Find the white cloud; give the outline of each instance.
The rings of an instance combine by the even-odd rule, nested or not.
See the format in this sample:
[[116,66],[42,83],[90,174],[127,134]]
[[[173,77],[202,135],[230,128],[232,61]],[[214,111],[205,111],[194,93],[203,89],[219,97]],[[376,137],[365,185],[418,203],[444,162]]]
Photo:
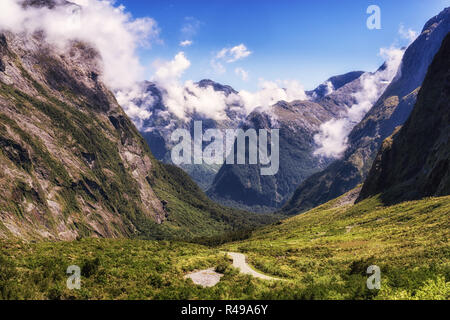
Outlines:
[[154,80],[160,83],[167,83],[179,80],[183,73],[189,68],[191,64],[189,60],[185,56],[184,52],[179,52],[172,61],[162,62],[156,62],[155,65],[157,68],[154,78]]
[[216,91],[211,87],[201,88],[191,80],[181,83],[181,77],[185,71],[192,65],[183,52],[179,52],[171,61],[160,62],[156,64],[157,69],[152,80],[163,89],[163,100],[169,111],[181,119],[187,120],[192,112],[197,112],[213,119],[222,120],[226,118],[225,112],[227,99],[224,93]]
[[184,40],[186,41],[181,41],[179,45],[182,47],[187,47],[192,45],[193,43],[193,41],[189,40]]
[[380,55],[386,59],[386,69],[375,73],[366,73],[361,76],[361,90],[354,94],[357,103],[347,108],[346,112],[341,119],[334,119],[327,122],[322,125],[319,133],[314,137],[315,143],[319,146],[315,152],[316,155],[337,158],[341,157],[347,148],[348,136],[351,131],[357,123],[359,123],[383,93],[388,85],[400,71],[399,69],[404,52],[403,50],[396,48],[381,48]]
[[48,41],[63,49],[72,40],[78,40],[88,43],[98,50],[102,58],[104,72],[103,81],[113,89],[128,86],[144,77],[144,68],[140,65],[136,50],[139,46],[148,46],[153,41],[158,39],[159,30],[156,22],[150,18],[133,19],[123,6],[115,7],[112,1],[88,0],[72,0],[76,5],[69,6],[63,5],[50,10],[46,8],[31,8],[23,9],[19,0],[0,0],[0,29],[6,29],[17,33],[22,32],[31,33],[40,30],[44,31]]
[[[244,115],[248,114],[258,107],[268,110],[269,107],[282,100],[286,101],[301,100],[307,99],[304,89],[297,81],[283,81],[279,80],[275,82],[260,80],[260,90],[256,92],[241,91],[237,94],[233,93],[227,96],[224,92],[219,91],[215,91],[213,87],[200,87],[191,80],[183,82],[181,80],[183,73],[192,65],[183,52],[179,52],[171,61],[158,61],[155,65],[157,69],[152,80],[156,83],[163,93],[163,100],[169,111],[177,117],[187,121],[194,112],[201,114],[209,118],[217,120],[224,120],[227,118],[226,111],[229,107],[241,110]],[[146,116],[148,115],[131,105],[130,110],[135,114]]]
[[248,81],[249,76],[248,72],[241,68],[236,68],[235,70],[235,74],[239,76],[243,81]]
[[[126,113],[133,121],[139,130],[142,130],[144,121],[148,119],[152,116],[152,112],[148,111],[153,104],[154,100],[150,93],[146,92],[144,87],[139,86],[134,86],[127,89],[116,91],[115,95],[118,102],[123,108]],[[139,105],[133,101],[140,101]]]
[[243,91],[239,92],[238,97],[248,113],[252,112],[255,108],[260,107],[267,110],[271,106],[282,100],[284,101],[291,102],[297,100],[307,100],[307,96],[302,85],[295,80],[273,81],[266,81],[260,78],[259,86],[260,90],[256,92]]
[[407,40],[411,43],[418,37],[418,32],[415,31],[409,28],[407,30],[403,24],[400,24],[399,31],[398,31],[401,37]]
[[334,119],[322,124],[320,133],[315,136],[314,139],[317,144],[321,147],[315,151],[315,154],[328,157],[337,157],[341,156],[343,152],[347,149],[349,121],[345,118],[340,119]]
[[210,64],[216,74],[221,75],[219,74],[224,74],[226,71],[226,69],[221,62],[219,62],[214,59],[212,59]]
[[234,62],[245,58],[252,54],[252,52],[248,50],[246,46],[243,44],[241,44],[231,48],[225,48],[220,51],[216,56],[216,60],[217,59],[223,60],[228,63],[232,63]]
[[182,25],[181,32],[182,34],[185,38],[190,39],[196,35],[201,26],[201,22],[195,18],[193,17],[185,17],[183,27]]
[[331,81],[327,81],[326,84],[326,89],[325,96],[326,96],[334,92],[334,86]]
[[224,48],[217,53],[211,61],[210,63],[215,73],[219,74],[223,74],[227,71],[223,63],[232,63],[250,56],[252,52],[248,50],[244,44],[241,44],[231,48]]

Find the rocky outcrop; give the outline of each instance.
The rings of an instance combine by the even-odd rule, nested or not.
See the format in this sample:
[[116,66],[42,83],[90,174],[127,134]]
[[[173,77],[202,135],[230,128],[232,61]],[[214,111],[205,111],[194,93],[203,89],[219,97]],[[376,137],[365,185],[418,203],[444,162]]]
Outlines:
[[38,8],[42,7],[46,7],[50,9],[52,9],[56,7],[56,6],[67,5],[74,5],[74,3],[64,0],[23,0],[21,4],[25,7],[38,7]]
[[342,75],[334,76],[330,78],[322,84],[315,89],[311,91],[306,92],[308,96],[309,96],[316,102],[320,100],[334,92],[340,89],[346,85],[351,83],[360,78],[364,73],[363,71],[354,71]]

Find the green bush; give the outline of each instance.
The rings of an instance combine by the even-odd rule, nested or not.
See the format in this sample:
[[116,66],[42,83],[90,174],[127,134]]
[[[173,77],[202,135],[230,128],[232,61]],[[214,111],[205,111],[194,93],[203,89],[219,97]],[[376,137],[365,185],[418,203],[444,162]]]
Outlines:
[[81,275],[84,277],[89,278],[97,274],[100,266],[101,264],[100,260],[98,257],[93,259],[87,260],[85,260],[81,269]]

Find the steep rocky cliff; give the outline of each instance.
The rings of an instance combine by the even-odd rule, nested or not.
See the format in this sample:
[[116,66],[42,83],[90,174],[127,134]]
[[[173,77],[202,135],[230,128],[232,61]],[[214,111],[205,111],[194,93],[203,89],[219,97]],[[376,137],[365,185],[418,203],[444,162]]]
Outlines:
[[424,82],[418,94],[417,102],[410,117],[403,127],[391,137],[385,140],[366,181],[362,189],[359,200],[381,193],[384,201],[389,203],[422,198],[428,196],[442,196],[450,194],[450,32],[443,42],[442,46],[430,67]]
[[310,177],[299,186],[292,198],[283,209],[286,214],[297,214],[324,203],[339,196],[352,189],[363,182],[372,166],[374,160],[383,141],[393,133],[396,127],[403,124],[409,116],[416,101],[417,94],[424,79],[428,68],[441,45],[443,39],[450,30],[450,8],[448,8],[428,21],[419,37],[409,46],[404,55],[400,71],[397,76],[388,87],[382,96],[364,118],[353,130],[348,138],[349,146],[342,159],[337,160],[324,170]]
[[80,43],[74,42],[70,51],[63,55],[46,44],[42,34],[16,36],[8,32],[1,34],[1,60],[4,67],[0,75],[0,106],[1,154],[2,224],[15,235],[20,236],[38,233],[45,237],[72,239],[80,235],[87,234],[110,237],[134,234],[138,231],[136,227],[137,219],[147,219],[160,223],[167,219],[162,203],[145,180],[153,166],[151,156],[131,123],[117,104],[114,97],[98,79],[98,55],[96,51]]
[[78,237],[131,237],[164,238],[169,237],[188,238],[211,235],[259,224],[262,220],[252,215],[221,208],[208,199],[183,171],[177,168],[160,164],[152,155],[145,141],[117,103],[115,98],[101,81],[100,57],[96,50],[81,42],[72,42],[68,49],[60,50],[46,43],[44,33],[16,34],[4,31],[0,36],[0,190],[0,237],[63,239],[74,239]]

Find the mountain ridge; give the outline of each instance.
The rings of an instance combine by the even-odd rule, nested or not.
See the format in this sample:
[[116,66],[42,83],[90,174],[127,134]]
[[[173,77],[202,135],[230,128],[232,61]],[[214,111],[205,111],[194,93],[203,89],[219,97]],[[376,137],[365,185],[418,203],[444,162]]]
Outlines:
[[0,74],[0,168],[0,189],[3,195],[0,201],[0,237],[16,237],[28,239],[72,240],[83,237],[103,237],[110,238],[129,237],[190,239],[202,236],[211,236],[253,227],[275,219],[223,208],[211,202],[181,169],[159,163],[154,157],[144,139],[116,101],[114,96],[101,81],[100,57],[97,51],[83,43],[75,41],[70,44],[68,51],[63,54],[46,42],[44,33],[24,34],[18,35],[4,31],[0,37],[0,59],[2,66]]
[[[329,79],[340,79],[339,88],[332,90],[322,97],[305,101],[279,102],[266,110],[257,109],[248,116],[243,128],[267,129],[280,128],[280,171],[273,177],[258,177],[259,165],[223,165],[207,193],[212,199],[226,206],[260,212],[274,211],[279,209],[291,198],[299,183],[327,167],[334,160],[326,155],[317,154],[317,144],[316,137],[321,131],[322,126],[328,122],[345,118],[347,113],[353,105],[358,104],[357,94],[363,91],[365,80],[370,79],[379,92],[388,85],[381,81],[389,74],[385,63],[376,72],[352,72],[334,77]],[[258,121],[258,119],[266,117],[266,121]]]
[[396,127],[403,124],[409,116],[416,101],[417,94],[424,79],[429,66],[440,47],[443,39],[450,30],[450,8],[447,8],[427,22],[422,33],[407,49],[403,57],[401,71],[388,87],[380,98],[357,126],[352,131],[349,136],[349,147],[342,158],[333,162],[328,168],[310,177],[299,186],[293,196],[281,211],[287,214],[295,214],[303,212],[337,197],[354,188],[363,182],[372,166],[375,157],[384,139],[391,135]]
[[207,192],[208,196],[214,200],[224,205],[260,212],[272,211],[280,206],[294,190],[298,180],[304,179],[327,164],[326,159],[319,161],[313,156],[314,148],[314,134],[318,131],[321,124],[333,118],[334,113],[324,108],[316,102],[308,101],[296,101],[290,102],[280,101],[267,111],[254,110],[247,118],[245,124],[241,127],[244,131],[249,129],[264,130],[280,129],[280,162],[279,171],[273,176],[260,176],[261,165],[223,165],[216,176],[212,185]]
[[358,200],[358,202],[382,192],[382,198],[387,204],[433,196],[444,196],[450,194],[450,108],[450,32],[444,40],[441,49],[436,55],[419,92],[417,102],[407,122],[390,137],[384,141],[383,145],[364,184]]

